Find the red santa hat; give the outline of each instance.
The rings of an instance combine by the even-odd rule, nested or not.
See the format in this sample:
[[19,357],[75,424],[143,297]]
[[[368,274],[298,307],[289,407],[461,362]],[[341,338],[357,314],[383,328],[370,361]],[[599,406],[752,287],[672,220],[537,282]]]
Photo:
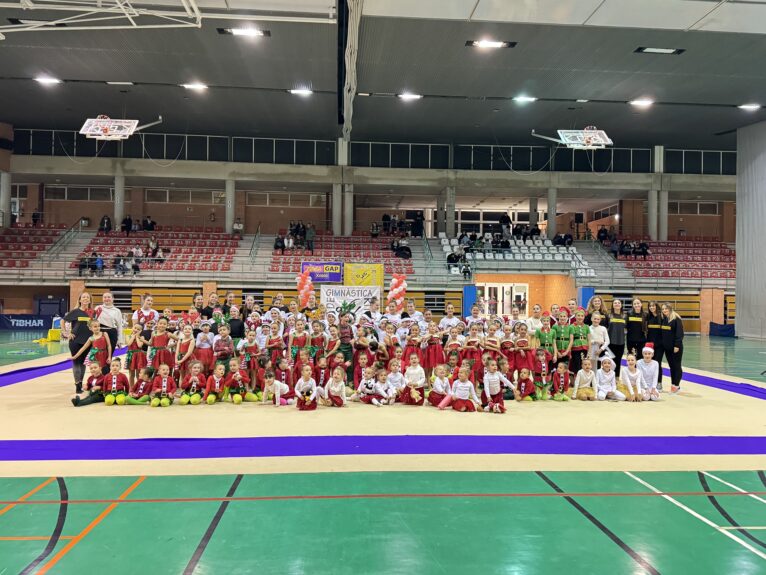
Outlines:
[[545,318],[550,318],[551,316],[550,312],[546,311],[542,313],[542,317]]
[[653,355],[655,352],[654,348],[654,344],[651,342],[647,342],[642,349],[642,353],[649,352]]

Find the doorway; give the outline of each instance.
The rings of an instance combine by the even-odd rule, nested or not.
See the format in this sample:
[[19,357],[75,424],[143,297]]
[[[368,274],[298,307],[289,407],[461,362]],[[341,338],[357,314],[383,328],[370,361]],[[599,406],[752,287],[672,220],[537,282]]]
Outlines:
[[513,307],[519,308],[519,317],[523,319],[527,317],[528,284],[513,284],[485,283],[477,285],[477,294],[479,303],[481,310],[484,315],[504,315],[511,316]]

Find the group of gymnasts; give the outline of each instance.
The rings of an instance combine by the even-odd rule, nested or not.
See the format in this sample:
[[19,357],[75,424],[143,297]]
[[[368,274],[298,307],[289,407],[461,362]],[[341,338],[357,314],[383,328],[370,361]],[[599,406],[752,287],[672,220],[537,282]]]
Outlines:
[[[573,300],[546,313],[536,304],[530,317],[521,321],[515,308],[510,317],[484,317],[476,305],[465,319],[455,315],[454,307],[447,303],[443,317],[437,323],[430,309],[420,313],[410,299],[401,314],[393,303],[382,314],[375,299],[361,315],[331,313],[318,306],[298,310],[296,305],[275,305],[267,311],[251,310],[243,320],[236,305],[212,309],[210,319],[193,307],[179,315],[168,309],[161,314],[145,305],[134,313],[125,360],[113,356],[112,344],[96,318],[89,321],[91,336],[72,356],[75,363],[82,355],[89,374],[82,389],[71,400],[76,407],[92,404],[168,406],[172,404],[269,403],[277,407],[292,405],[305,412],[321,406],[343,407],[355,401],[380,407],[398,403],[411,406],[431,405],[440,409],[505,413],[507,401],[536,401],[605,400],[638,402],[659,400],[662,377],[654,342],[647,340],[647,316],[634,309],[641,321],[631,321],[631,313],[612,318],[609,332],[603,325],[611,318],[599,312],[601,301],[589,302],[588,309],[579,308]],[[628,344],[625,367],[620,366],[626,341],[620,350],[608,336],[621,321]]]

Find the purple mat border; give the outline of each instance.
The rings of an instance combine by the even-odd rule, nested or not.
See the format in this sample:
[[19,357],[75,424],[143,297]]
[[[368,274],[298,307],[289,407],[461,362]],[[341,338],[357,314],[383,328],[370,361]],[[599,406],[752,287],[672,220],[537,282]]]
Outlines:
[[105,460],[243,458],[348,455],[484,454],[489,455],[510,454],[616,455],[766,455],[766,437],[733,436],[643,437],[608,436],[508,436],[446,435],[402,435],[398,436],[327,436],[208,438],[177,438],[50,440],[0,440],[0,461]]
[[[71,359],[66,359],[50,365],[23,368],[0,374],[0,388],[59,372],[71,367]],[[126,348],[120,348],[113,354],[116,357],[126,354]]]

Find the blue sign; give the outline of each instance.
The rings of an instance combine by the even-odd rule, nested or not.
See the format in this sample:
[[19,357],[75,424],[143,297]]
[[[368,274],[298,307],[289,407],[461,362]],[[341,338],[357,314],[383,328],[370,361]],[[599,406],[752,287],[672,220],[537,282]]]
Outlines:
[[343,283],[343,266],[342,262],[302,262],[301,267],[301,273],[309,271],[312,282],[331,283]]
[[27,314],[0,314],[0,330],[11,330],[15,331],[24,330],[38,330],[45,331],[51,329],[52,323],[52,316],[46,316]]

